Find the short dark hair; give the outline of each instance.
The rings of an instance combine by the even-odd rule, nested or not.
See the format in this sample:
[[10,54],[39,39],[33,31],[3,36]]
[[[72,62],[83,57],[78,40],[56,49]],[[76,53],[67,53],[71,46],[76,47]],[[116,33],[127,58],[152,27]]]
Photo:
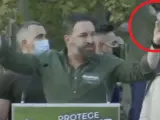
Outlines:
[[71,33],[74,26],[77,22],[85,21],[89,21],[93,23],[94,26],[96,26],[96,22],[95,19],[93,19],[91,15],[87,13],[73,13],[68,16],[66,17],[65,18],[63,22],[63,26],[65,34],[67,33],[67,34]]
[[106,33],[114,31],[114,28],[112,24],[102,24],[104,25],[100,25],[96,27],[96,33],[99,34],[106,34]]
[[21,25],[19,30],[16,35],[17,42],[19,46],[21,45],[22,41],[24,38],[24,37],[28,37],[24,35],[26,34],[25,33],[28,31],[28,27],[32,25],[35,25],[42,26],[39,22],[33,21],[27,21],[25,22]]
[[41,26],[43,25],[39,22],[35,21],[27,21],[25,22],[21,25],[20,29],[23,28],[27,28],[32,25],[36,25]]

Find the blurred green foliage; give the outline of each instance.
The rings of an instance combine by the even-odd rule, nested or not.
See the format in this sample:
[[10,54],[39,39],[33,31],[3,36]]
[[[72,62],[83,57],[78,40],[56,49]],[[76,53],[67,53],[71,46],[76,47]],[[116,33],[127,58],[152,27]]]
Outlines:
[[[106,11],[110,11],[112,12],[111,21],[114,23],[125,21],[128,19],[129,15],[133,9],[136,5],[137,0],[87,0],[54,0],[53,2],[46,0],[28,0],[29,4],[29,15],[31,20],[35,20],[40,22],[44,25],[48,32],[48,36],[50,40],[54,39],[54,46],[56,48],[62,48],[63,44],[63,29],[61,25],[62,25],[63,19],[64,16],[76,11],[81,12],[91,12],[97,9],[97,5],[100,4]],[[14,19],[18,23],[19,23],[23,22],[23,18],[18,8],[17,10],[17,1],[15,0],[1,0],[0,5],[0,31],[4,31],[6,29],[4,29],[10,19]]]
[[6,28],[7,23],[8,25],[9,20],[14,19],[16,19],[17,13],[17,8],[15,2],[15,0],[1,0],[0,3],[0,32],[5,32]]

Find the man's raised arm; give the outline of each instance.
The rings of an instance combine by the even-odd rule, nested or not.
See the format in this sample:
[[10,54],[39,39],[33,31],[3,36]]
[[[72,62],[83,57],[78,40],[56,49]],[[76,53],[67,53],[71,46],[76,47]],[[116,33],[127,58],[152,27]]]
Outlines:
[[3,55],[1,59],[2,59],[1,62],[1,66],[2,64],[4,68],[12,70],[12,71],[27,75],[29,75],[33,74],[33,70],[35,69],[35,56],[27,54],[25,54],[17,52],[11,48],[10,48],[6,46],[6,47],[7,48],[3,49]]
[[[148,52],[141,60],[141,62],[137,62],[125,61],[116,68],[114,72],[115,80],[123,82],[130,83],[135,81],[150,80],[154,78],[156,74],[155,72],[155,68],[156,69],[160,59],[160,53]],[[158,21],[155,26],[154,35],[151,47],[150,49],[160,49],[160,21]]]
[[[155,24],[154,35],[151,48],[149,48],[154,50],[155,49],[160,49],[160,21],[157,21]],[[147,56],[147,61],[149,65],[149,67],[153,70],[154,68],[155,70],[159,62],[160,58],[160,53],[157,53],[149,52]]]

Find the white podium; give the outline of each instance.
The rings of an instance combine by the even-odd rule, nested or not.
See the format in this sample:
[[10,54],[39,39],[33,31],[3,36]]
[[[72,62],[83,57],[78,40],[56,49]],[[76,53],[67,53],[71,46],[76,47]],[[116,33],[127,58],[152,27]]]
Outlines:
[[74,104],[66,103],[62,103],[60,104],[12,104],[12,120],[120,120],[120,104],[103,103],[97,104]]

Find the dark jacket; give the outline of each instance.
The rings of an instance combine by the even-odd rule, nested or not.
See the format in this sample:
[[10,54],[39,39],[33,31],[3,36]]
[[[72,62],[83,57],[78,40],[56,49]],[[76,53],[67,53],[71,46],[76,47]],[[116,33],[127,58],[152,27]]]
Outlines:
[[[42,84],[40,80],[41,79],[34,79],[33,77],[27,76],[13,72],[4,68],[1,65],[0,67],[0,99],[4,99],[10,101],[12,103],[21,103],[22,101],[28,103],[46,103],[46,102],[43,91]],[[9,113],[9,119],[9,120],[11,119],[10,116],[11,117]]]
[[[5,67],[21,73],[32,75],[39,73],[39,75],[42,80],[45,95],[48,103],[62,103],[66,102],[75,103],[73,102],[80,103],[103,103],[110,99],[113,91],[113,85],[117,82],[132,83],[136,81],[149,80],[155,76],[155,72],[149,68],[146,57],[139,62],[135,62],[125,61],[112,55],[108,54],[104,56],[99,56],[97,55],[90,57],[86,63],[75,70],[68,64],[66,51],[57,52],[50,50],[52,51],[47,51],[41,55],[37,57],[30,55],[26,55],[15,53],[8,53],[4,63],[3,64]],[[106,100],[106,92],[108,97]]]

